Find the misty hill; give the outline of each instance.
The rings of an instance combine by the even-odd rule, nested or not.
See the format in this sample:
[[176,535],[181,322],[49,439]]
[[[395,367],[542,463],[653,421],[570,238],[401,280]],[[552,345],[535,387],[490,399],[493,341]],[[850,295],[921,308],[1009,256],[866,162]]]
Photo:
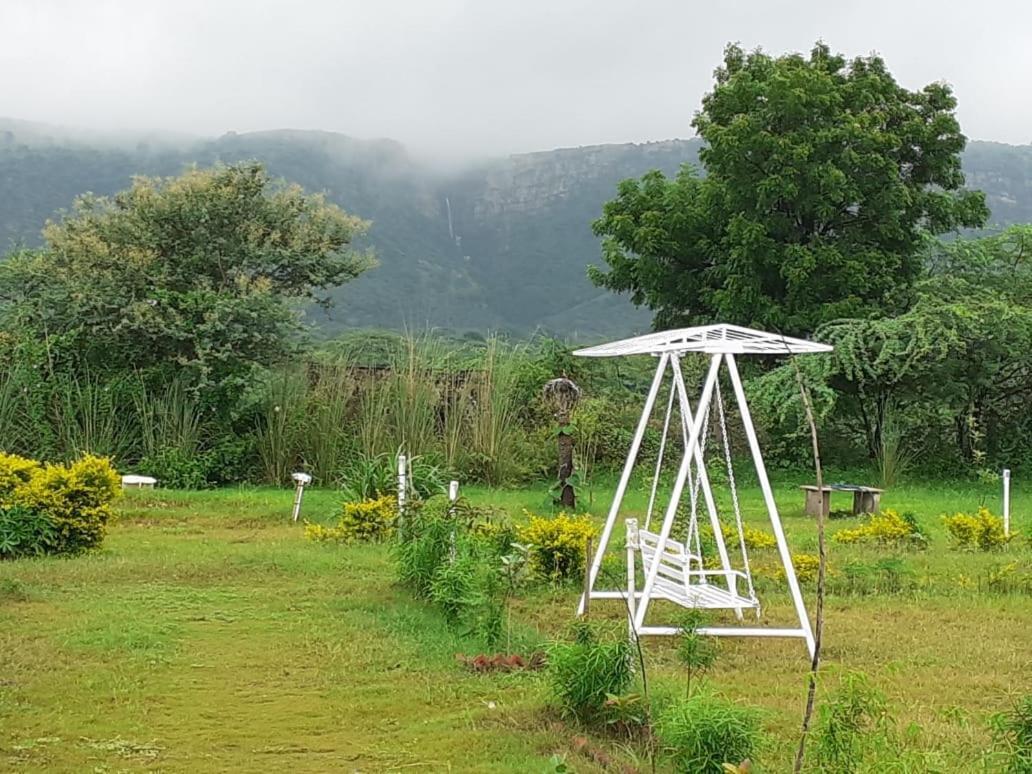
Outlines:
[[[491,329],[524,333],[538,328],[587,336],[625,335],[648,327],[648,314],[587,282],[585,266],[600,261],[598,243],[589,226],[620,180],[657,168],[669,173],[697,158],[698,140],[584,147],[519,155],[485,162],[454,173],[437,172],[413,160],[401,145],[389,140],[363,141],[328,132],[278,131],[226,135],[214,140],[158,135],[128,138],[83,137],[69,131],[22,122],[0,121],[0,247],[37,244],[42,223],[84,191],[107,195],[127,186],[133,174],[175,175],[187,165],[256,158],[264,162],[272,174],[300,183],[374,223],[366,241],[374,247],[381,266],[333,294],[337,305],[319,325],[329,333],[348,326],[421,327],[429,325],[462,331]],[[1032,147],[973,142],[964,156],[969,185],[986,190],[996,223],[1032,222]]]

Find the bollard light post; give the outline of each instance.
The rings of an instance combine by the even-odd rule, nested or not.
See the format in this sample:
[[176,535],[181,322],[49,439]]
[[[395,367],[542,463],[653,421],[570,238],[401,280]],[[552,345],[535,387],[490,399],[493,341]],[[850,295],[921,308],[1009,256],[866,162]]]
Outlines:
[[312,482],[312,477],[308,474],[301,472],[296,472],[292,474],[292,478],[295,483],[296,490],[293,504],[292,521],[296,523],[299,518],[303,495],[304,488]]

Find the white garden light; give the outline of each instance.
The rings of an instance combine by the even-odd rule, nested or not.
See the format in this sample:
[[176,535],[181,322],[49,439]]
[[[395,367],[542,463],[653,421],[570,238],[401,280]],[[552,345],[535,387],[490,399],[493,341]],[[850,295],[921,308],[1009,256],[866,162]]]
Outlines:
[[[760,603],[754,591],[732,463],[724,400],[719,381],[721,366],[725,366],[737,404],[798,621],[798,627],[702,626],[698,633],[719,636],[797,637],[804,639],[812,658],[814,650],[813,635],[734,357],[740,354],[772,355],[829,352],[831,346],[732,325],[718,324],[656,333],[579,350],[573,354],[586,357],[610,357],[648,354],[659,360],[588,575],[577,613],[583,615],[588,599],[627,599],[632,636],[678,634],[679,628],[645,623],[651,601],[664,600],[689,608],[732,610],[740,621],[746,609],[760,615]],[[640,448],[661,389],[668,376],[670,384],[661,440],[643,524],[627,519],[627,590],[595,589],[598,576]],[[730,559],[705,462],[705,444],[714,407],[718,418],[741,563],[736,569]],[[682,456],[658,532],[651,531],[653,514],[657,511],[659,480],[671,430],[671,417],[675,399],[679,407]],[[693,415],[681,367],[681,358],[690,352],[709,355],[709,368]],[[699,530],[700,498],[705,508],[719,560],[718,568],[704,567]],[[690,510],[684,543],[670,537],[686,493]],[[644,583],[639,592],[636,556],[641,558]]]
[[296,488],[292,514],[292,518],[293,522],[297,522],[299,518],[304,488],[312,482],[312,477],[308,474],[301,472],[296,472],[292,474],[292,479],[295,483]]

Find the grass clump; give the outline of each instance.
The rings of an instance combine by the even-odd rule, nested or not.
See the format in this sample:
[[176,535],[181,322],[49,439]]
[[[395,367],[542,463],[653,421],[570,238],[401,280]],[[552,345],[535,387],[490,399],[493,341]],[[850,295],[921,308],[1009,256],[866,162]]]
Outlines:
[[858,673],[851,673],[846,676],[838,689],[827,698],[821,706],[814,734],[814,758],[819,771],[831,774],[851,774],[859,771],[869,751],[877,741],[884,739],[888,720],[887,706],[884,696],[871,686],[865,675]]
[[659,713],[656,723],[656,733],[664,754],[670,759],[675,771],[696,774],[723,774],[726,763],[737,767],[744,761],[754,757],[761,744],[761,733],[757,711],[724,699],[708,691],[697,691],[686,699],[673,702]]
[[999,762],[1009,774],[1032,774],[1032,694],[1025,694],[1011,710],[994,715],[989,721]]
[[607,699],[624,694],[632,678],[631,660],[632,652],[626,637],[611,639],[601,639],[597,631],[584,621],[575,624],[573,642],[554,642],[548,651],[548,677],[552,698],[563,715],[587,722],[598,719],[605,712]]

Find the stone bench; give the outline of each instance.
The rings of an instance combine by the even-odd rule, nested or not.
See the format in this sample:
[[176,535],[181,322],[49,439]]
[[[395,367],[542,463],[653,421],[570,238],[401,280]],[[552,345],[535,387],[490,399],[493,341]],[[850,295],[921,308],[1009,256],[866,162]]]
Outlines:
[[885,490],[866,486],[846,484],[832,484],[823,486],[819,493],[816,485],[804,485],[800,487],[805,493],[805,515],[816,517],[823,509],[823,514],[826,518],[830,513],[831,492],[853,492],[853,500],[852,511],[854,515],[876,512],[879,508],[880,496]]

